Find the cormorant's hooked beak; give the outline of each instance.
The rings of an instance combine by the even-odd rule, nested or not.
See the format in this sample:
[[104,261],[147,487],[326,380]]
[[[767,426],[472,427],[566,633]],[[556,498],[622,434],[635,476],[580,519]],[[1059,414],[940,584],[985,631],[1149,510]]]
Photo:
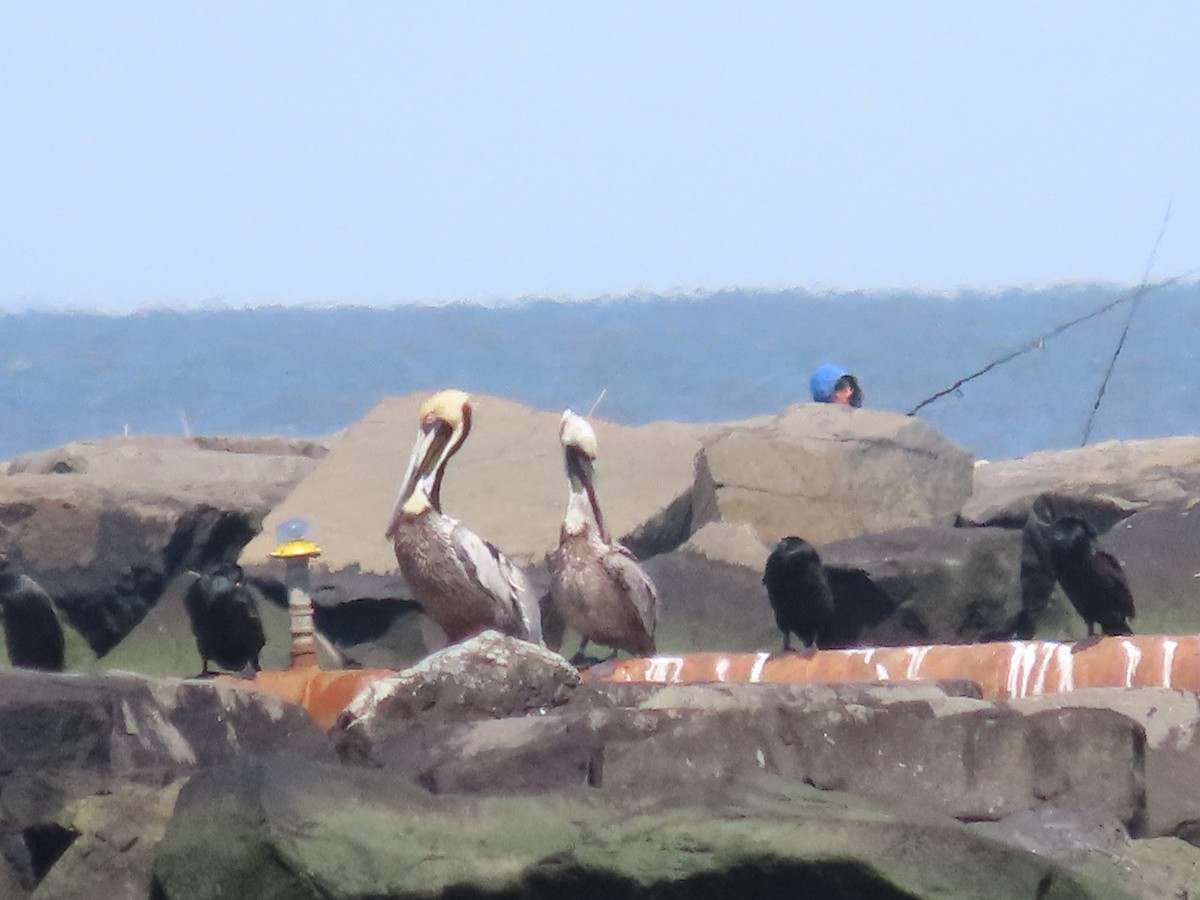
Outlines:
[[457,450],[469,432],[471,408],[468,395],[460,391],[447,390],[434,395],[422,405],[420,425],[385,536],[392,539],[405,511],[418,512],[430,506],[440,510],[440,486],[442,474],[447,461]]

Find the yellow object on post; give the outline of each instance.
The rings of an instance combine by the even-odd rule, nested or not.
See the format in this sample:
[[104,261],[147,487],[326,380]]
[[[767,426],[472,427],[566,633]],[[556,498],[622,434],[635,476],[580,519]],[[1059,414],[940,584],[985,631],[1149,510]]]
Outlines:
[[285,575],[284,582],[287,593],[292,643],[290,669],[317,668],[319,664],[314,636],[314,613],[310,590],[309,560],[319,557],[321,550],[308,537],[309,523],[302,519],[289,519],[278,527],[277,534],[280,544],[269,556],[285,561]]

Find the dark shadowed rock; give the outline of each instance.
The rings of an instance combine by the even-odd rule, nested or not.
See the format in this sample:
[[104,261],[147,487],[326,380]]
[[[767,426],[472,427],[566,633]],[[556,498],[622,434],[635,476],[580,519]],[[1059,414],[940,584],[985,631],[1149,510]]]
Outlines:
[[[125,798],[128,784],[165,785],[214,764],[241,756],[268,756],[283,753],[333,759],[331,744],[302,710],[266,695],[246,693],[218,683],[155,681],[128,676],[93,677],[0,671],[0,855],[23,890],[29,890],[48,876],[80,836],[139,834],[143,825],[149,838],[153,817],[143,817],[139,801],[132,798],[128,820],[119,815],[106,826],[76,808],[99,794]],[[71,880],[80,888],[95,886],[124,867],[145,874],[148,858],[123,857],[120,866],[106,853],[123,853],[133,845],[127,840],[87,858],[106,872]],[[119,896],[123,894],[70,894],[61,880],[52,897]],[[156,808],[160,798],[142,798]],[[76,852],[71,865],[83,863]]]
[[[370,668],[379,667],[404,668],[418,661],[440,644],[427,644],[427,620],[398,571],[384,575],[362,572],[354,567],[331,572],[318,558],[310,568],[310,590],[317,630],[338,650],[344,666]],[[246,569],[248,582],[260,592],[264,600],[283,610],[287,605],[286,591],[282,582],[282,563],[274,562]]]
[[33,580],[14,570],[4,556],[0,554],[0,623],[3,627],[5,650],[9,661],[13,666],[51,672],[62,672],[65,662],[65,637],[58,611],[49,595]]
[[1146,509],[1118,523],[1100,537],[1100,545],[1114,555],[1122,564],[1137,607],[1137,618],[1131,623],[1136,633],[1194,633],[1200,630],[1200,544],[1200,509],[1193,498]]
[[711,559],[699,553],[682,550],[648,559],[643,566],[658,587],[660,604],[657,638],[660,653],[678,653],[717,649],[730,652],[743,652],[778,648],[779,637],[762,579],[762,571]]
[[938,527],[904,529],[837,541],[819,548],[835,594],[838,612],[836,646],[896,645],[915,643],[963,643],[1001,638],[1021,608],[1020,567],[1020,533],[1005,529]]
[[16,459],[0,482],[0,522],[4,527],[0,547],[18,568],[39,583],[99,655],[111,649],[150,608],[173,577],[185,568],[198,568],[210,562],[235,558],[242,545],[257,531],[263,516],[318,462],[308,451],[290,452],[290,442],[264,441],[260,452],[239,452],[231,447],[211,449],[187,439],[129,438],[69,445],[67,456],[87,461],[61,474],[38,474],[47,466]]
[[85,771],[124,777],[143,772],[174,772],[208,764],[243,752],[265,753],[283,750],[319,754],[330,751],[326,739],[301,709],[264,694],[240,691],[224,683],[153,680],[113,673],[105,677],[0,671],[0,771],[38,773]]

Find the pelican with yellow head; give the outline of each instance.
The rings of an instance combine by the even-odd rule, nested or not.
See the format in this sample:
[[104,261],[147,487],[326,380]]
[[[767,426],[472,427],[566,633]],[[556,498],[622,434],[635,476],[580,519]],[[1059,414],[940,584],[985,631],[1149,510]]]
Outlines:
[[418,433],[385,536],[393,541],[401,572],[416,600],[454,643],[491,628],[534,643],[542,643],[539,603],[524,573],[497,548],[441,510],[440,489],[448,461],[461,448],[471,429],[473,408],[468,393],[451,389],[432,394],[420,407]]

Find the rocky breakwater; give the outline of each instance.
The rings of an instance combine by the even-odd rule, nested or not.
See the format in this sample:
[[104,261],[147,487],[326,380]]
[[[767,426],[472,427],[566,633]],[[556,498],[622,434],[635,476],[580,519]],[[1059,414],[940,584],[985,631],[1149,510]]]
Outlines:
[[[755,650],[773,643],[774,628],[760,580],[768,546],[787,533],[808,534],[814,542],[910,527],[951,528],[972,486],[972,457],[919,420],[885,412],[799,403],[777,416],[711,425],[660,423],[634,428],[593,420],[602,456],[598,471],[608,527],[646,563],[663,596],[658,645],[672,652],[698,649]],[[314,566],[313,593],[319,612],[372,604],[398,613],[394,625],[357,645],[338,644],[347,657],[363,665],[402,665],[439,643],[422,632],[397,571],[391,544],[382,538],[424,394],[386,400],[344,434],[324,462],[269,514],[261,534],[244,549],[240,560],[248,571],[270,571],[274,526],[293,517],[309,519],[323,554]],[[472,437],[452,462],[442,488],[442,507],[529,569],[536,587],[546,588],[544,554],[556,544],[565,504],[557,413],[536,411],[502,398],[476,395]],[[898,604],[873,605],[869,587],[858,603],[860,620],[877,622]],[[890,624],[871,632],[905,639],[915,631]],[[847,593],[862,581],[851,573]]]
[[327,736],[301,710],[237,680],[209,682],[11,672],[0,677],[0,891],[16,900],[288,898],[543,897],[794,896],[799,887],[821,897],[1179,898],[1200,891],[1200,851],[1176,835],[1190,836],[1198,810],[1186,801],[1197,720],[1196,697],[1167,691],[1101,691],[1008,703],[984,702],[969,683],[802,685],[621,685],[578,672],[555,653],[488,632],[364,688]]
[[[977,642],[1018,637],[1069,640],[1083,636],[1085,627],[1057,586],[1045,555],[1044,530],[1055,514],[1087,517],[1125,567],[1138,609],[1135,632],[1200,631],[1194,573],[1200,570],[1200,528],[1193,503],[1200,480],[1200,437],[1116,443],[981,464],[917,419],[876,411],[799,403],[776,416],[704,426],[667,423],[629,427],[594,421],[603,456],[598,472],[609,528],[637,553],[660,588],[659,648],[664,652],[753,652],[780,646],[761,578],[769,549],[785,534],[797,533],[818,547],[837,600],[838,616],[822,644],[837,647]],[[338,647],[340,665],[398,667],[415,662],[442,644],[412,601],[383,532],[410,444],[420,395],[388,399],[328,445],[267,439],[231,441],[140,438],[75,445],[12,462],[0,484],[0,551],[48,592],[105,666],[172,675],[193,674],[200,666],[180,600],[188,573],[213,560],[239,559],[263,600],[269,635],[263,665],[280,667],[288,653],[280,564],[271,558],[277,524],[294,517],[308,518],[323,555],[311,567],[318,628]],[[524,566],[540,589],[547,587],[543,555],[555,544],[566,500],[557,437],[559,416],[494,397],[477,396],[473,437],[454,460],[443,487],[443,506]]]
[[[805,403],[774,416],[712,425],[654,424],[635,428],[594,421],[603,457],[598,471],[608,525],[643,560],[662,596],[658,643],[663,652],[753,652],[780,646],[761,580],[766,557],[776,540],[792,532],[813,542],[825,561],[839,614],[823,645],[844,647],[976,642],[1018,637],[1069,640],[1083,636],[1085,627],[1056,585],[1044,551],[1044,529],[1053,516],[1068,513],[1086,517],[1125,566],[1138,608],[1135,632],[1200,631],[1193,574],[1200,569],[1200,538],[1193,501],[1200,481],[1200,437],[1114,443],[982,464],[916,419],[884,412]],[[200,664],[181,604],[182,577],[208,560],[237,558],[261,593],[269,632],[263,665],[280,667],[288,657],[280,564],[271,558],[277,524],[295,516],[309,520],[322,553],[311,569],[318,628],[337,646],[341,665],[403,667],[442,645],[411,599],[383,531],[406,459],[422,394],[388,399],[330,443],[138,439],[75,445],[12,463],[0,484],[0,549],[47,590],[108,666],[172,675],[194,674]],[[527,567],[536,587],[547,588],[543,554],[556,542],[565,499],[555,412],[540,412],[502,398],[477,395],[473,436],[452,464],[443,487],[443,507]]]
[[[30,718],[69,753],[50,755],[52,770],[75,773],[78,760],[122,761],[118,780],[8,778],[31,764],[0,764],[0,805],[8,848],[0,885],[15,896],[64,897],[91,877],[80,866],[90,826],[73,812],[76,802],[167,784],[180,793],[128,800],[162,829],[106,830],[103,842],[148,851],[134,867],[157,898],[237,896],[432,896],[470,884],[483,894],[545,896],[599,886],[607,895],[640,896],[808,883],[842,896],[1195,896],[1198,797],[1192,787],[1195,697],[1172,690],[1079,691],[1025,700],[985,701],[959,681],[902,685],[617,685],[583,678],[556,654],[491,638],[429,655],[437,644],[409,599],[381,533],[408,447],[419,397],[390,399],[330,446],[327,458],[282,454],[243,486],[277,493],[248,505],[234,478],[197,479],[180,454],[230,452],[168,444],[121,450],[133,473],[116,480],[78,449],[11,466],[4,548],[89,635],[119,636],[99,664],[146,670],[146,653],[182,647],[175,674],[194,672],[200,663],[172,584],[206,558],[235,556],[269,588],[275,522],[308,517],[324,552],[312,573],[319,617],[347,660],[402,669],[353,703],[329,738],[301,758],[238,752],[219,693],[203,715],[234,749],[186,770],[143,760],[127,743],[73,742],[83,719]],[[843,618],[826,641],[845,646],[975,642],[1016,636],[1080,638],[1084,629],[1045,567],[1044,526],[1063,512],[1086,517],[1125,566],[1138,606],[1136,631],[1197,631],[1194,572],[1200,571],[1192,502],[1200,477],[1200,438],[1127,442],[983,465],[905,416],[799,405],[778,416],[712,426],[598,426],[605,508],[613,528],[642,554],[664,597],[658,644],[663,653],[772,651],[780,645],[760,578],[767,553],[783,531],[809,531],[827,565]],[[565,499],[556,438],[558,415],[481,397],[475,432],[443,488],[444,506],[534,570],[555,538]],[[119,698],[126,675],[93,679],[111,728],[128,730],[140,707]],[[838,440],[822,439],[818,419],[837,414]],[[819,489],[830,492],[818,520],[805,519]],[[113,529],[133,509],[149,510],[136,528]],[[0,747],[26,740],[15,726],[0,729]],[[184,683],[141,680],[156,697]],[[286,659],[286,628],[267,636]],[[19,676],[59,685],[84,676]],[[905,486],[903,503],[886,491],[888,477]]]

